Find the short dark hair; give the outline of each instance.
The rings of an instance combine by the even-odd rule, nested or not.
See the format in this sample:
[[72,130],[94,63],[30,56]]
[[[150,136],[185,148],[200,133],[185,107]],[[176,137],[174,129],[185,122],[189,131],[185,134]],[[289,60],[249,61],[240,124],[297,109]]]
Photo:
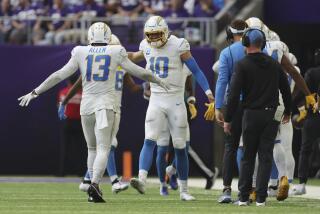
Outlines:
[[[233,20],[230,25],[231,27],[237,30],[246,30],[244,29],[248,28],[248,25],[247,24],[244,20],[238,19],[234,20]],[[238,33],[240,34],[235,34],[237,35],[241,35],[244,33]]]

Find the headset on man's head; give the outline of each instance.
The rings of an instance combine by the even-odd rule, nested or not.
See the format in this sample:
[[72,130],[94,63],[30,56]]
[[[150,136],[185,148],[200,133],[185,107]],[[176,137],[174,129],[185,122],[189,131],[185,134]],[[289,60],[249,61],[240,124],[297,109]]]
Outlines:
[[254,30],[257,30],[261,32],[263,36],[263,43],[261,49],[262,51],[265,48],[266,44],[266,38],[265,34],[262,30],[255,28],[247,28],[244,32],[242,38],[242,42],[243,46],[248,47],[252,44],[251,43],[249,36],[249,33]]

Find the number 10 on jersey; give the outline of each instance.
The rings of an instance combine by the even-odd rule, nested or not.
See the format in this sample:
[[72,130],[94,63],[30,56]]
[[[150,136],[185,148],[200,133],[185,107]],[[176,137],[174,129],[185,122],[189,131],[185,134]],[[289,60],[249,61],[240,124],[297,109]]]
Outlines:
[[155,72],[157,76],[161,78],[166,78],[168,75],[168,70],[169,58],[167,57],[151,57],[149,61],[150,61],[150,69],[154,74]]

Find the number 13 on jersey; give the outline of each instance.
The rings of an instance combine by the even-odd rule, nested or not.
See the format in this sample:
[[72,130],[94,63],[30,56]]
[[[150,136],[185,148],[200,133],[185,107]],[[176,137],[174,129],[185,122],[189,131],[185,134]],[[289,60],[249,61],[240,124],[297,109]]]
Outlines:
[[168,72],[169,58],[167,57],[151,57],[149,61],[150,61],[150,70],[154,73],[159,77],[162,78],[166,78],[168,76]]
[[[96,56],[92,55],[88,55],[86,59],[87,61],[87,68],[86,79],[87,81],[91,81],[92,78],[93,80],[94,81],[104,81],[108,80],[109,73],[109,69],[111,58],[109,55],[98,55]],[[92,74],[92,71],[93,63],[99,63],[98,67],[98,71],[102,71],[102,75],[99,73]]]

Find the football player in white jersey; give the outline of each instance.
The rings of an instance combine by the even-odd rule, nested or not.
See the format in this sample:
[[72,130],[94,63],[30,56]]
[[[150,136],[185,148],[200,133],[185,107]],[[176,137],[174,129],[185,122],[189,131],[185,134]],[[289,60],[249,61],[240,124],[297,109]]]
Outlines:
[[[293,179],[294,174],[295,162],[292,152],[293,129],[292,124],[290,119],[289,123],[285,124],[280,124],[278,134],[276,138],[276,141],[280,142],[283,151],[280,152],[276,150],[274,156],[279,159],[280,156],[280,160],[285,163],[285,175],[288,177],[288,181],[291,189],[292,185]],[[273,165],[272,170],[270,181],[270,185],[268,191],[268,195],[271,196],[277,196],[278,192],[278,177],[279,171],[276,166],[277,165]],[[295,56],[291,53],[290,52],[288,56],[290,60],[290,61],[295,67],[300,74],[300,69],[296,66],[297,62],[297,60]],[[295,83],[289,75],[288,79],[291,90],[292,93],[295,87]],[[280,107],[283,108],[283,103],[280,98]],[[292,191],[290,188],[289,191],[289,195],[290,195]],[[284,157],[281,156],[284,155]]]
[[[255,17],[252,17],[248,19],[247,18],[246,22],[250,28],[256,28],[264,32],[266,36],[266,46],[264,51],[278,61],[282,66],[282,67],[295,82],[298,87],[303,91],[306,96],[306,100],[310,105],[315,106],[316,102],[305,82],[300,74],[292,64],[289,59],[289,50],[286,44],[280,41],[271,41],[272,34],[269,28],[259,19]],[[288,196],[289,184],[287,174],[285,158],[285,152],[282,145],[276,141],[274,148],[274,160],[279,172],[279,190],[277,194],[277,200],[285,200]],[[279,107],[277,111],[281,112],[281,107]]]
[[144,28],[145,39],[140,44],[139,51],[128,55],[135,62],[145,59],[147,63],[146,67],[164,81],[170,84],[170,89],[168,93],[164,93],[164,90],[151,82],[151,94],[145,122],[145,139],[143,147],[140,154],[139,163],[139,179],[133,178],[130,183],[142,195],[145,191],[145,187],[148,171],[151,167],[153,156],[153,152],[160,134],[165,124],[168,123],[177,160],[178,181],[180,189],[180,200],[194,200],[194,197],[189,194],[187,185],[188,173],[188,159],[186,150],[187,124],[187,114],[184,102],[185,81],[186,75],[182,72],[184,63],[188,67],[208,97],[209,103],[207,103],[208,109],[205,115],[206,120],[214,120],[214,99],[206,78],[194,59],[191,54],[189,43],[185,39],[174,36],[169,36],[169,30],[166,22],[161,16],[152,16],[146,22]]
[[79,68],[82,76],[82,86],[83,90],[80,110],[82,126],[88,149],[88,168],[92,183],[88,190],[88,202],[105,202],[102,197],[102,193],[99,188],[99,184],[105,171],[112,140],[115,123],[115,113],[117,106],[115,105],[116,93],[115,88],[116,70],[119,65],[132,74],[142,79],[159,84],[158,87],[165,87],[164,91],[169,89],[168,84],[159,78],[153,75],[149,72],[133,63],[129,60],[125,49],[119,45],[108,45],[111,41],[111,30],[107,25],[101,22],[98,22],[89,27],[88,34],[89,45],[85,46],[77,46],[72,50],[70,59],[64,67],[52,74],[39,86],[29,93],[19,98],[20,102],[20,106],[27,106],[34,99],[63,80],[75,73]]
[[[115,105],[117,106],[116,110],[115,121],[115,129],[109,156],[107,163],[107,171],[111,181],[112,187],[112,192],[117,193],[125,190],[128,188],[128,184],[122,183],[120,179],[117,174],[115,158],[115,151],[117,147],[118,143],[117,138],[117,134],[120,124],[121,110],[122,90],[124,85],[129,88],[131,92],[135,92],[142,91],[143,87],[135,83],[131,76],[124,70],[119,66],[116,72],[116,81],[115,85],[116,93],[116,101]],[[65,106],[69,101],[77,92],[77,91],[81,89],[82,81],[81,75],[79,78],[69,91],[64,99],[61,103],[59,107],[58,114],[60,119],[65,119]],[[78,188],[82,191],[87,192],[88,188],[91,183],[91,178],[88,169],[83,180]],[[113,33],[112,36],[111,41],[108,45],[121,45],[119,40]]]

